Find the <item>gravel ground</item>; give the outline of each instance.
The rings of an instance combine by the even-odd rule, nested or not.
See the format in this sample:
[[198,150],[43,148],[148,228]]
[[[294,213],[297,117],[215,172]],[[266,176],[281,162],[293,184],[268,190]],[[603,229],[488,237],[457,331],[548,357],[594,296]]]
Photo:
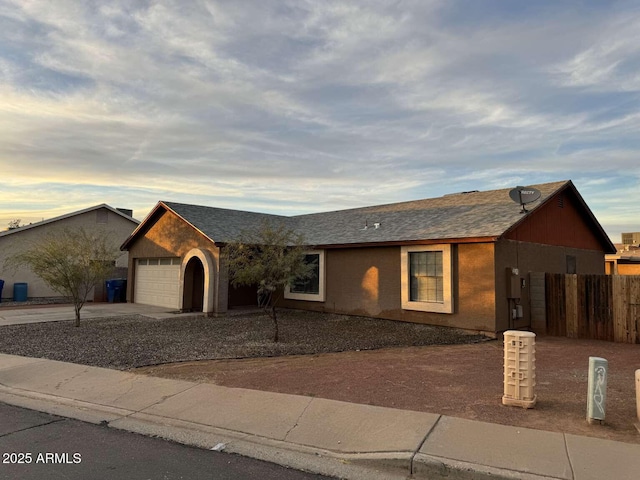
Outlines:
[[0,303],[0,309],[5,308],[25,307],[34,306],[72,303],[72,299],[69,297],[43,297],[41,298],[30,298],[25,301],[19,301],[19,302],[8,299],[3,299]]
[[220,318],[186,317],[157,320],[139,316],[122,317],[83,321],[80,327],[74,327],[72,321],[16,325],[0,327],[0,352],[119,369],[123,369],[173,362],[213,359],[279,356],[376,349],[381,347],[471,343],[485,340],[483,336],[466,334],[455,329],[359,317],[284,310],[279,311],[280,343],[272,343],[272,321],[264,315],[258,314]]

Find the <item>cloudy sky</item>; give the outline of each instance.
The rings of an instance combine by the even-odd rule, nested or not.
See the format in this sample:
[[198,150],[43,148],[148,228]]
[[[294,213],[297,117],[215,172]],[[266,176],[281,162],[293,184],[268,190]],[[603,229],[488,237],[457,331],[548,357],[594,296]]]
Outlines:
[[431,197],[464,190],[482,190],[572,179],[614,242],[622,231],[640,231],[640,4],[636,1],[546,1],[426,0],[406,1],[200,0],[154,1],[0,0],[0,230],[13,218],[28,223],[101,203],[132,209],[141,220],[159,199],[281,214],[305,213]]

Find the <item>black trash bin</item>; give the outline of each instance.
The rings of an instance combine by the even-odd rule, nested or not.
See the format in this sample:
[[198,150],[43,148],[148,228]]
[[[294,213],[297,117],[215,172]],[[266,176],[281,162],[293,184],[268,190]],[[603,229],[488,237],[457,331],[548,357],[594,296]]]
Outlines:
[[2,281],[0,278],[0,303],[2,300],[2,292],[4,284],[5,283],[3,279]]

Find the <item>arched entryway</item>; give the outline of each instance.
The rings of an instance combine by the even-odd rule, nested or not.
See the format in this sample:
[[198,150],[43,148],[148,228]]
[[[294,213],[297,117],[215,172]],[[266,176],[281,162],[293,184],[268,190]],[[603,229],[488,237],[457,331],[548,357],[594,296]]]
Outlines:
[[214,256],[207,250],[198,248],[194,248],[187,253],[183,258],[181,263],[180,282],[180,294],[181,304],[180,308],[184,311],[211,313],[218,310],[214,302],[216,287],[216,270]]
[[184,278],[183,301],[183,311],[198,312],[202,312],[204,305],[205,279],[205,275],[203,263],[199,258],[194,256],[188,262],[185,269]]

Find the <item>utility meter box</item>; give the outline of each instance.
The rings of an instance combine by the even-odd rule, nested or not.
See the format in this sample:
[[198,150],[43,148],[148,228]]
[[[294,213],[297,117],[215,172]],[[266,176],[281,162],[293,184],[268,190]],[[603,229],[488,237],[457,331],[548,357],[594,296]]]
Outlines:
[[533,408],[536,402],[535,387],[535,334],[531,332],[510,330],[504,332],[504,393],[502,399],[503,405],[516,406],[527,408]]
[[514,299],[521,299],[521,281],[518,268],[506,267],[506,278],[507,298]]

